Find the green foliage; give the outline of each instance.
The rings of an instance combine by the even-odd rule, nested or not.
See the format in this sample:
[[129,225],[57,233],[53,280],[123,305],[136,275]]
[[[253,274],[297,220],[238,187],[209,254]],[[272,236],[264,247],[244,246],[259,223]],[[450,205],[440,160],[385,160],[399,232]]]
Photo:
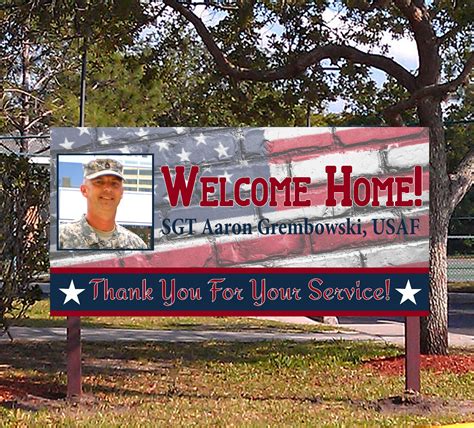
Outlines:
[[446,134],[448,159],[448,171],[453,172],[459,163],[472,147],[474,139],[474,84],[469,86],[461,93],[457,102],[451,105],[447,113],[447,130]]
[[[392,2],[370,2],[363,0],[335,1],[318,0],[309,2],[285,1],[241,2],[239,10],[213,16],[211,7],[208,14],[214,17],[204,21],[217,44],[228,60],[240,67],[260,71],[287,65],[299,58],[301,54],[328,44],[354,46],[365,52],[378,53],[390,59],[392,55],[389,51],[401,37],[413,39],[413,29],[406,18]],[[345,112],[348,116],[363,118],[361,124],[386,125],[382,115],[384,109],[408,97],[407,91],[391,77],[381,88],[376,85],[373,69],[344,59],[332,59],[307,67],[295,78],[283,80],[274,84],[272,88],[281,88],[293,94],[291,106],[310,106],[315,111],[322,112],[327,103],[339,97],[347,101]],[[455,9],[450,1],[437,2],[420,2],[420,7],[425,7],[433,15],[432,24],[436,35],[441,37],[452,30],[452,36],[446,37],[440,50],[443,78],[447,80],[457,75],[469,54],[472,28],[472,9],[463,1],[458,2]],[[403,119],[410,124],[417,120],[415,109],[402,112]],[[417,76],[417,70],[406,70]]]
[[[118,50],[133,44],[144,27],[151,21],[156,10],[151,6],[146,13],[139,0],[128,1],[120,0],[107,1],[49,2],[29,2],[9,0],[0,4],[0,80],[2,87],[0,94],[0,126],[4,133],[37,134],[45,132],[52,123],[51,118],[55,114],[55,125],[61,116],[58,112],[64,105],[55,93],[65,79],[72,79],[75,84],[75,96],[78,97],[78,80],[72,77],[80,68],[81,51],[84,39],[102,53],[104,60]],[[70,98],[66,97],[66,110],[71,109]],[[136,70],[131,70],[131,75],[136,78]],[[119,102],[118,108],[128,108],[128,104],[122,107]],[[108,69],[114,66],[107,62]]]
[[7,156],[2,154],[0,158],[0,216],[2,220],[0,227],[0,250],[1,258],[0,285],[0,326],[7,328],[11,319],[21,317],[24,313],[40,296],[40,290],[31,284],[39,275],[47,271],[49,264],[48,239],[49,213],[49,170],[31,163],[24,157]]
[[[474,191],[471,189],[457,207],[453,214],[450,224],[449,230],[449,234],[455,236],[472,236],[474,233]],[[448,255],[467,255],[474,256],[474,239],[470,238],[471,239],[452,239],[448,240]]]
[[[117,53],[106,55],[100,54],[96,48],[89,53],[88,63],[86,117],[87,123],[96,126],[141,126],[153,124],[155,116],[166,109],[168,104],[162,89],[161,81],[147,79],[145,66],[138,62],[138,58]],[[60,99],[63,107],[54,115],[53,124],[60,126],[76,126],[78,122],[79,110],[79,104],[78,89],[80,85],[80,75],[76,72],[70,72],[64,74],[59,80],[60,87],[53,96]]]
[[[305,93],[308,93],[308,83],[305,77],[285,83],[235,82],[217,74],[210,56],[204,52],[202,45],[184,34],[174,35],[169,28],[169,37],[166,41],[143,43],[124,53],[105,54],[94,45],[90,46],[88,65],[86,115],[86,125],[93,126],[235,126],[241,125],[256,126],[306,126],[306,115]],[[79,102],[78,98],[79,72],[65,72],[58,80],[59,88],[47,98],[47,104],[55,102],[63,106],[53,114],[52,124],[59,126],[69,125],[74,127],[78,122]],[[313,106],[319,104],[310,93],[306,98],[306,102]]]
[[39,41],[38,36],[46,36],[49,41],[54,39],[65,42],[69,38],[75,38],[85,36],[101,44],[101,48],[112,51],[124,45],[133,43],[141,28],[147,24],[150,18],[139,0],[112,0],[108,1],[90,0],[80,0],[76,2],[60,1],[41,1],[31,2],[8,0],[0,6],[0,10],[3,14],[3,18],[9,19],[12,24],[8,31],[15,37],[17,31],[23,32],[26,24],[37,42]]
[[58,107],[53,103],[46,108],[44,102],[45,95],[54,89],[55,74],[70,66],[73,42],[71,38],[65,39],[54,30],[49,31],[32,11],[36,9],[29,2],[10,1],[0,5],[0,80],[1,84],[0,99],[0,126],[3,133],[38,134],[45,131],[49,116],[49,109]]
[[[448,172],[454,172],[457,166],[470,149],[472,149],[474,138],[474,85],[468,85],[459,95],[459,100],[450,106],[447,116],[446,138],[447,142],[448,168]],[[450,235],[473,235],[474,215],[474,191],[472,188],[466,195],[454,212],[449,231]],[[459,254],[474,254],[474,239],[453,239],[448,242],[448,254],[452,255]],[[472,220],[468,220],[469,216]],[[464,219],[457,219],[460,217]]]
[[[243,125],[305,125],[307,111],[323,113],[327,103],[341,97],[346,100],[345,118],[352,123],[376,125],[385,123],[381,114],[383,108],[407,97],[407,92],[390,78],[382,88],[377,88],[371,69],[342,60],[333,60],[309,67],[294,78],[271,83],[238,82],[221,76],[215,70],[215,65],[201,40],[187,22],[160,2],[86,0],[77,2],[7,2],[10,7],[4,7],[1,52],[17,51],[24,34],[34,42],[38,65],[60,72],[50,82],[47,108],[54,111],[54,124],[76,124],[80,46],[85,36],[89,47],[88,100],[87,120],[90,125],[188,125],[192,126]],[[356,46],[368,51],[376,50],[386,55],[391,44],[400,37],[412,37],[410,26],[392,2],[378,2],[380,7],[370,9],[371,2],[357,0],[265,1],[238,2],[239,8],[228,12],[207,7],[204,22],[229,60],[240,66],[260,70],[286,65],[301,54],[328,43],[335,43]],[[460,25],[460,31],[445,40],[440,52],[444,59],[443,72],[448,78],[458,72],[469,50],[469,29],[472,22],[472,9],[466,0],[459,0],[455,9],[450,1],[444,0],[427,6],[432,12],[434,29],[439,36]],[[414,111],[402,113],[408,124],[414,122]],[[67,70],[54,70],[67,63]],[[327,66],[335,70],[328,73]]]

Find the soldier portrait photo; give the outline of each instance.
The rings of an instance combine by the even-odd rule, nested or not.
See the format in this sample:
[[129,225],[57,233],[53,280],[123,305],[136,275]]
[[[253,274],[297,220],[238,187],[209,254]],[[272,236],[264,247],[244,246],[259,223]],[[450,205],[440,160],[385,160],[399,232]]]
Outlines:
[[[84,198],[86,202],[86,208],[81,217],[69,222],[60,222],[58,238],[58,250],[102,249],[109,250],[115,249],[140,250],[150,249],[149,245],[136,233],[117,223],[117,210],[124,196],[126,180],[124,174],[124,167],[120,160],[109,158],[93,159],[82,165],[82,183],[79,188],[81,194],[75,189],[74,198]],[[72,202],[70,192],[68,204],[62,203],[63,207],[67,206],[68,210],[72,210],[70,205],[79,206],[79,201]],[[140,211],[140,206],[128,207],[128,211]],[[69,182],[63,176],[62,185]],[[74,190],[65,188],[62,193],[66,198],[66,190]],[[65,207],[61,211],[66,211]]]

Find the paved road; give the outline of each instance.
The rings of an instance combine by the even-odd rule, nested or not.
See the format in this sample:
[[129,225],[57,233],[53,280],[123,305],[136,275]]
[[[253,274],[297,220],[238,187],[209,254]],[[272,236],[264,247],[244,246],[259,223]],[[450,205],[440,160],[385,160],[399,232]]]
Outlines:
[[474,293],[450,293],[450,302],[448,311],[449,315],[449,322],[448,322],[450,331],[462,334],[466,334],[474,336]]
[[[474,293],[449,293],[449,303],[448,312],[449,316],[448,325],[449,331],[452,333],[474,336]],[[349,327],[355,324],[366,324],[374,322],[376,323],[397,322],[403,323],[403,318],[391,317],[379,317],[375,318],[361,317],[340,317],[339,321],[341,325]]]
[[[369,334],[363,334],[355,331],[341,332],[309,333],[294,333],[267,331],[241,330],[242,331],[201,330],[149,330],[100,328],[96,329],[82,328],[81,337],[88,341],[122,341],[126,342],[135,341],[183,342],[197,342],[213,340],[220,341],[237,341],[246,342],[276,340],[303,341],[348,340],[381,340]],[[10,331],[15,340],[56,341],[63,341],[66,337],[66,328],[47,328],[11,327]],[[0,342],[9,340],[5,335],[0,338]],[[311,319],[306,322],[311,324]]]
[[[404,344],[404,323],[383,320],[377,323],[365,324],[356,324],[346,325],[354,331],[335,331],[311,333],[295,333],[259,330],[222,331],[204,330],[146,330],[124,329],[91,329],[83,328],[81,333],[84,340],[91,341],[126,341],[197,342],[212,340],[221,341],[239,341],[246,342],[276,340],[303,341],[321,341],[336,340],[359,341],[373,340],[402,345]],[[46,328],[12,327],[10,331],[15,340],[40,341],[66,341],[66,328]],[[450,333],[449,338],[451,345],[467,347],[474,347],[474,335],[465,335]],[[278,321],[289,324],[314,324],[314,321],[306,317],[259,317]],[[8,340],[7,336],[0,336],[0,343]]]
[[[362,341],[372,340],[401,345],[404,345],[404,327],[402,323],[388,321],[375,324],[353,324],[349,327],[355,331],[342,331],[311,333],[294,333],[244,330],[240,331],[217,331],[207,330],[203,331],[189,330],[147,330],[125,329],[94,329],[82,328],[81,333],[82,339],[86,341],[129,342],[139,341],[162,342],[191,342],[214,341],[237,341],[246,342],[280,340],[293,341],[329,341],[333,340]],[[46,328],[12,327],[10,331],[15,341],[37,341],[46,342],[66,340],[66,328]],[[450,345],[468,347],[474,347],[474,336],[455,334],[450,333]],[[291,323],[290,317],[275,317],[278,321]],[[8,336],[4,335],[0,337],[0,343],[9,342]],[[307,319],[307,323],[311,323],[311,319]]]

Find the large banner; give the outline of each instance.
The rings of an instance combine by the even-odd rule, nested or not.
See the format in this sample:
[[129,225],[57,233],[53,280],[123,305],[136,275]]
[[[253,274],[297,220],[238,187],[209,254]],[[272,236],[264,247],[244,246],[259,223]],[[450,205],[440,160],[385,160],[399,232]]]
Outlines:
[[52,128],[51,221],[51,315],[333,315],[424,315],[428,313],[429,165],[429,143],[427,130],[423,128]]

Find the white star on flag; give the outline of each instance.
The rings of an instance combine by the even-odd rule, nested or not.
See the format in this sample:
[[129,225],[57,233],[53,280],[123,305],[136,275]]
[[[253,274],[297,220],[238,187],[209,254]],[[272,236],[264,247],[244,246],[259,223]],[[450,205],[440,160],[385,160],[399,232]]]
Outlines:
[[229,149],[230,148],[222,145],[224,144],[220,143],[219,142],[219,146],[217,148],[213,149],[218,152],[218,156],[220,160],[221,157],[229,157],[228,153],[227,152]]
[[68,150],[69,148],[70,150],[74,143],[72,140],[72,142],[70,141],[66,138],[64,140],[64,143],[63,143],[59,145],[63,147],[63,148]]
[[78,127],[79,131],[79,136],[82,136],[84,134],[90,135],[90,132],[88,127]]
[[76,289],[73,280],[71,280],[70,284],[68,289],[63,289],[65,288],[58,289],[66,295],[63,304],[66,304],[68,301],[73,300],[78,304],[80,304],[79,300],[78,295],[84,291],[86,290],[84,289]]
[[232,182],[231,177],[235,174],[229,174],[227,170],[225,170],[224,174],[220,177],[224,177],[228,183],[232,184]]
[[159,142],[158,144],[159,150],[160,152],[164,150],[168,150],[169,152],[169,143],[165,142]]
[[149,134],[149,131],[143,128],[139,128],[138,133],[137,131],[137,135],[140,137],[143,137]]
[[205,136],[201,133],[200,135],[195,138],[196,142],[196,146],[198,146],[202,144],[205,145],[207,145],[205,138]]
[[186,152],[183,147],[181,153],[177,154],[177,155],[180,159],[181,162],[190,161],[189,156],[192,153],[190,152]]
[[110,136],[112,135],[108,135],[104,132],[103,132],[99,135],[98,139],[99,137],[99,140],[106,140],[112,137]]
[[408,280],[404,289],[400,288],[396,288],[396,292],[397,291],[402,294],[402,298],[401,299],[400,304],[402,304],[406,301],[409,300],[415,304],[416,304],[415,295],[416,294],[422,290],[420,289],[413,289],[411,286],[410,280]]

